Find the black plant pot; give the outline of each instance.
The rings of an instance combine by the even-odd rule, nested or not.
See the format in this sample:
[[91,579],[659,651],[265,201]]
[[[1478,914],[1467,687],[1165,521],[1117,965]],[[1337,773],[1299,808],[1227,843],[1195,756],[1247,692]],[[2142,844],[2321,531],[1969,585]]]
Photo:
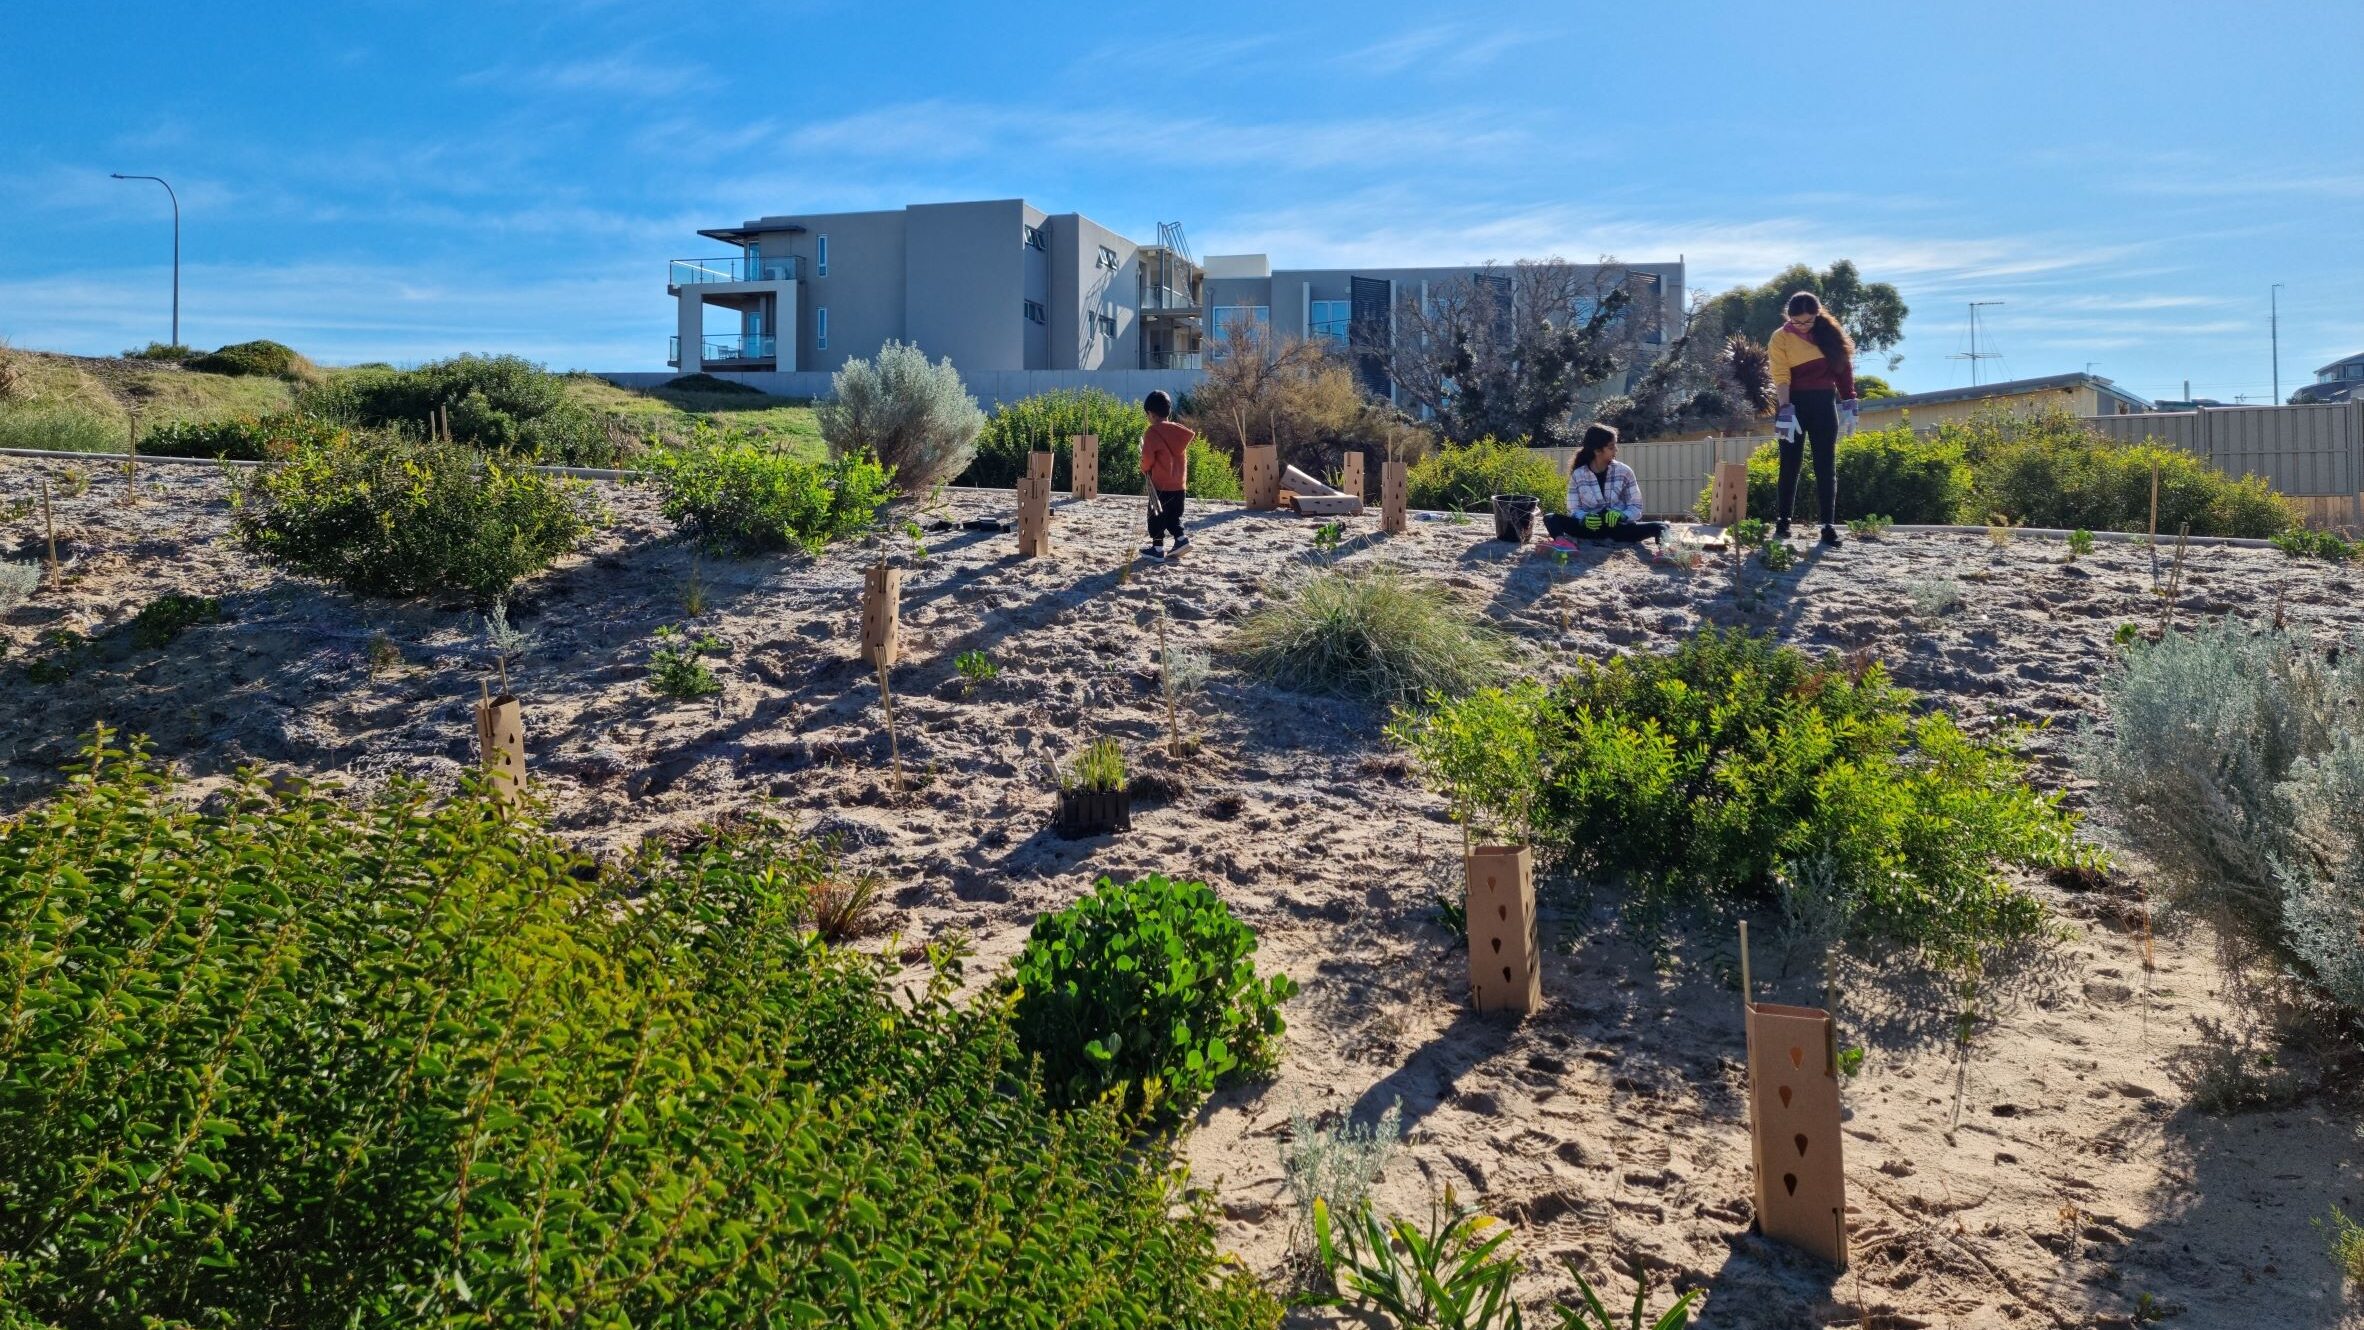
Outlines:
[[1120,789],[1114,791],[1060,790],[1055,825],[1062,835],[1077,837],[1130,830],[1130,795],[1128,790]]
[[1491,498],[1497,540],[1523,544],[1531,539],[1534,526],[1541,507],[1540,501],[1535,495],[1521,494],[1495,494]]

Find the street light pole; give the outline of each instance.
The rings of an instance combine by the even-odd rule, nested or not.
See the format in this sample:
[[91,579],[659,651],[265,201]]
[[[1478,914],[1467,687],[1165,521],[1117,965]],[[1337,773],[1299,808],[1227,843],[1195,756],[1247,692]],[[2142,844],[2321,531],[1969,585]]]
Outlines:
[[2279,390],[2278,344],[2278,293],[2284,283],[2274,283],[2269,289],[2271,303],[2270,326],[2270,333],[2272,345],[2273,404],[2281,405],[2283,400]]
[[165,187],[171,202],[173,218],[173,259],[171,345],[180,346],[178,326],[180,247],[180,224],[177,202],[177,195],[168,182],[156,176],[110,173],[112,178],[120,180],[151,180]]

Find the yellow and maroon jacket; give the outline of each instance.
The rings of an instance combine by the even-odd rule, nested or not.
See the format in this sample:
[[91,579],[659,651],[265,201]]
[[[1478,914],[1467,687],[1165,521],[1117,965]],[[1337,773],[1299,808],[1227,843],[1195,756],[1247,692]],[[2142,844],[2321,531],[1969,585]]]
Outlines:
[[1833,364],[1811,337],[1798,334],[1785,323],[1774,331],[1768,347],[1772,376],[1776,386],[1789,386],[1794,390],[1834,390],[1839,398],[1855,398],[1856,391],[1851,364],[1844,361]]

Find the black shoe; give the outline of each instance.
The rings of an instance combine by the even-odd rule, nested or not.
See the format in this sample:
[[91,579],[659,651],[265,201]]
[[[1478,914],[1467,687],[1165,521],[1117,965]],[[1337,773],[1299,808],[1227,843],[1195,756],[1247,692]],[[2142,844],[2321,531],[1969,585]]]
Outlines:
[[1161,543],[1151,543],[1143,546],[1139,552],[1144,557],[1162,559],[1167,557]]
[[1171,553],[1176,555],[1180,554],[1192,544],[1191,538],[1186,535],[1176,536]]
[[1843,541],[1839,534],[1834,526],[1826,524],[1821,529],[1821,543],[1835,547],[1842,545]]
[[1787,519],[1777,522],[1773,533],[1775,538],[1785,540],[1791,537],[1790,523]]

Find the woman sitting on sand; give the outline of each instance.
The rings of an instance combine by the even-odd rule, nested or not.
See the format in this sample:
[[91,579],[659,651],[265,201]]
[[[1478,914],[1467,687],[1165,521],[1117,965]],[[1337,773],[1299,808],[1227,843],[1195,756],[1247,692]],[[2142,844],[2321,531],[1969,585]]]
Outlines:
[[1644,510],[1638,480],[1630,467],[1616,460],[1619,433],[1612,426],[1596,423],[1586,429],[1570,471],[1566,495],[1567,515],[1545,514],[1545,525],[1550,534],[1561,539],[1605,539],[1619,542],[1662,541],[1666,524],[1641,520]]

